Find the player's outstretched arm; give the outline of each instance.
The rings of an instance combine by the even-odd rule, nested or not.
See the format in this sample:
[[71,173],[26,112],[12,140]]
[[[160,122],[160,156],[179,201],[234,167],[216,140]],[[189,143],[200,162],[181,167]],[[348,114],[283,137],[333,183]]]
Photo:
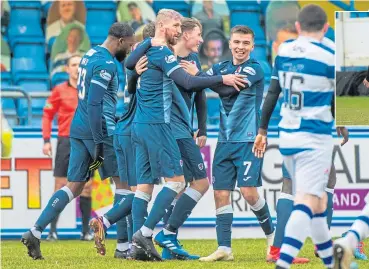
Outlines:
[[272,78],[268,91],[267,95],[265,99],[264,104],[262,109],[260,126],[259,127],[258,134],[255,139],[254,144],[252,151],[257,158],[262,158],[265,152],[267,143],[267,131],[270,119],[274,109],[277,103],[279,96],[281,92],[281,88],[278,80]]
[[139,60],[144,56],[147,51],[151,46],[151,38],[147,38],[137,46],[137,48],[133,51],[131,53],[126,59],[125,62],[125,67],[130,70],[134,70],[135,67]]
[[198,122],[198,127],[199,129],[197,135],[197,143],[200,148],[201,148],[206,145],[207,133],[207,124],[206,126],[207,118],[207,103],[206,94],[204,90],[203,91],[197,92],[194,99],[197,114]]

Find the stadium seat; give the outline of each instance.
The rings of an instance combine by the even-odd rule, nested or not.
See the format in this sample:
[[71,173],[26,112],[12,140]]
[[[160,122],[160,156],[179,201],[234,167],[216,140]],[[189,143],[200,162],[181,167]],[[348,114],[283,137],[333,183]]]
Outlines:
[[57,73],[56,73],[52,76],[51,81],[51,88],[55,87],[55,86],[64,82],[68,80],[69,78],[69,77],[68,73],[64,72],[59,72]]
[[20,76],[25,75],[26,78],[28,76],[26,75],[37,74],[45,74],[48,72],[47,71],[44,59],[34,60],[36,59],[28,58],[13,58],[12,61],[12,70],[13,80],[16,84],[16,82],[19,77]]
[[186,2],[184,1],[178,0],[180,1],[154,1],[153,4],[153,8],[156,13],[158,13],[160,9],[167,8],[169,9],[173,9],[177,11],[181,14],[186,17],[190,17],[191,16],[191,12],[192,6]]
[[48,12],[53,2],[54,1],[45,1],[42,5],[42,16],[45,18],[47,18],[48,14]]
[[325,37],[329,38],[330,40],[335,41],[335,33],[333,28],[331,27],[329,27],[327,33],[326,32]]
[[13,53],[13,57],[16,58],[31,58],[36,60],[40,60],[44,61],[45,56],[45,52],[44,39],[42,38],[19,37],[18,37],[11,42],[11,45]]
[[271,77],[272,71],[272,69],[270,65],[267,61],[263,60],[260,60],[257,58],[264,72],[264,76],[267,83],[269,82]]
[[105,40],[108,33],[110,27],[116,20],[116,3],[109,1],[85,1],[87,11],[86,26],[86,30],[89,37],[93,46],[97,44],[101,44],[101,41]]
[[247,11],[252,12],[250,11],[258,12],[258,14],[261,10],[261,8],[259,2],[260,1],[255,0],[254,2],[253,0],[247,1],[232,1],[228,0],[226,1],[229,8],[231,14],[234,12]]
[[267,53],[266,46],[261,46],[255,45],[254,49],[251,54],[252,57],[258,60],[261,60],[266,61],[267,59]]
[[1,87],[5,87],[11,85],[12,83],[12,77],[10,72],[1,72],[1,77],[0,84],[1,82]]
[[11,10],[10,21],[8,32],[9,38],[11,40],[15,37],[20,36],[39,37],[43,37],[43,32],[41,28],[41,3],[34,1],[9,1],[11,6],[12,6]]
[[207,101],[208,120],[209,124],[214,125],[220,124],[219,123],[219,113],[220,99],[218,98],[208,98]]

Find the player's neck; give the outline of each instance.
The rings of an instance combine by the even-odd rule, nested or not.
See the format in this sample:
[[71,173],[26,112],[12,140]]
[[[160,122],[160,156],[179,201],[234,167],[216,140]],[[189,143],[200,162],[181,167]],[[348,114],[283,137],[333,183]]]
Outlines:
[[244,63],[250,59],[250,55],[244,60],[240,61],[234,58],[233,59],[232,61],[233,65],[240,65]]
[[102,45],[100,46],[108,50],[110,54],[111,54],[114,58],[117,51],[117,49],[115,45],[114,46],[112,42],[109,42],[109,39],[106,39]]
[[187,49],[183,41],[181,40],[177,43],[178,44],[174,46],[175,54],[175,55],[180,57],[183,58],[187,57],[191,52],[191,51]]
[[74,80],[70,78],[69,80],[69,84],[74,88],[77,88],[77,80]]
[[319,32],[315,33],[316,32],[306,32],[302,31],[299,35],[299,37],[305,37],[309,38],[314,39],[319,42],[321,42],[324,37],[324,34],[323,34]]

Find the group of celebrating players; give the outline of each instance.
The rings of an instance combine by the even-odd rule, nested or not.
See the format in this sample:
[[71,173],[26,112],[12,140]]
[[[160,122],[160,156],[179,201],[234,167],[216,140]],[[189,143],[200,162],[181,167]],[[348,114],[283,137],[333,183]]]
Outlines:
[[[326,189],[329,175],[334,179],[334,172],[331,168],[333,144],[331,132],[333,121],[331,105],[334,95],[334,45],[323,37],[328,27],[326,14],[318,5],[308,5],[301,10],[296,25],[300,37],[282,44],[275,62],[272,80],[259,120],[264,88],[264,73],[258,61],[250,57],[254,44],[254,32],[247,26],[232,27],[229,45],[233,58],[219,63],[202,73],[197,53],[202,40],[202,26],[196,19],[182,17],[178,12],[168,9],[159,10],[155,23],[148,24],[144,30],[144,41],[135,45],[133,29],[126,23],[113,23],[104,43],[91,49],[82,57],[78,71],[78,106],[71,125],[70,138],[71,149],[67,185],[54,193],[35,224],[21,239],[32,259],[42,259],[40,240],[43,229],[80,193],[93,172],[98,169],[101,178],[113,178],[116,188],[113,207],[105,214],[90,221],[98,254],[105,255],[105,235],[111,225],[117,224],[117,245],[114,256],[118,258],[155,261],[174,259],[184,260],[195,259],[206,262],[234,260],[231,247],[231,231],[233,216],[230,195],[236,184],[258,220],[267,238],[267,261],[276,263],[277,268],[289,268],[292,263],[303,263],[309,260],[296,257],[307,236],[311,234],[318,255],[328,268],[346,268],[352,254],[351,248],[368,235],[369,230],[368,206],[345,237],[333,247],[327,221],[327,206],[332,211],[327,198]],[[177,241],[178,231],[210,186],[200,149],[206,142],[206,88],[218,93],[221,100],[219,135],[213,163],[212,180],[216,210],[216,229],[218,250],[206,257],[189,254]],[[261,170],[267,142],[266,137],[269,119],[282,89],[284,94],[284,103],[281,110],[282,120],[280,124],[280,147],[284,160],[284,185],[279,203],[285,198],[287,205],[280,216],[277,205],[278,224],[275,229],[266,200],[258,194],[257,187],[261,186]],[[116,120],[118,80],[116,61],[125,61],[126,73],[125,89],[130,95],[124,115]],[[154,187],[163,179],[163,187],[157,196],[149,213],[147,209]],[[164,249],[160,256],[153,244],[153,231],[161,219],[165,226],[154,238],[155,243]],[[193,103],[196,107],[200,130],[193,132],[192,123]],[[336,130],[344,136],[346,143],[348,134],[343,126]],[[133,51],[126,57],[133,46]]]

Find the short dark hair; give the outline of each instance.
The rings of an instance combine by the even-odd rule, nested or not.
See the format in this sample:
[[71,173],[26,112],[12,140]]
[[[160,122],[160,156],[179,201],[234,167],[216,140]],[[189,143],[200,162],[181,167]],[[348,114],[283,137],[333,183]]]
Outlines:
[[327,22],[327,16],[325,12],[320,6],[313,4],[309,4],[304,7],[300,12],[297,20],[300,24],[301,28],[302,31],[311,32],[318,32],[322,30]]
[[208,34],[205,39],[203,45],[205,50],[206,49],[207,51],[208,47],[208,43],[211,41],[217,41],[217,40],[221,41],[223,46],[224,46],[224,41],[225,41],[223,37],[220,33],[214,32],[209,34]]
[[131,37],[134,35],[134,31],[133,29],[128,23],[124,22],[125,23],[119,22],[113,23],[109,30],[108,35],[119,39],[120,38]]
[[146,24],[144,28],[142,33],[143,37],[143,39],[149,38],[150,37],[154,37],[155,35],[155,22],[151,22],[147,24]]
[[138,5],[134,2],[129,2],[127,6],[129,8],[133,7],[138,8]]
[[246,34],[250,34],[254,40],[255,36],[254,32],[250,27],[242,25],[238,25],[234,26],[231,30],[231,36],[235,33]]
[[286,32],[296,34],[298,34],[296,29],[295,25],[291,24],[288,24],[284,26],[277,30],[277,34],[279,32]]

